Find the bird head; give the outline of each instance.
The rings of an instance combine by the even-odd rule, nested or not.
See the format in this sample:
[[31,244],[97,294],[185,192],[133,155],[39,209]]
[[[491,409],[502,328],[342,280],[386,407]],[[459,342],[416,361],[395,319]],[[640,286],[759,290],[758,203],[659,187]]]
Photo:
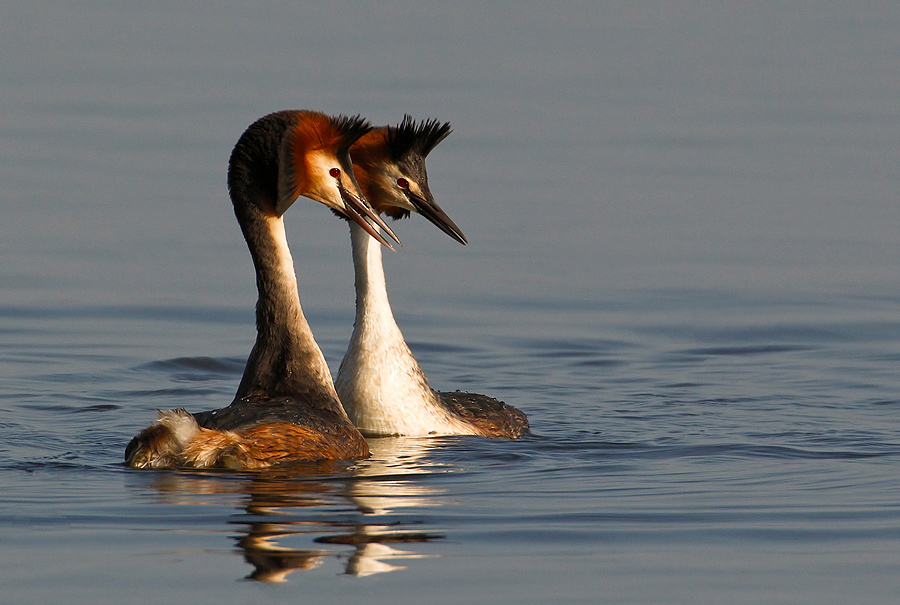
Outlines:
[[274,211],[279,217],[301,195],[323,203],[340,215],[359,224],[374,238],[389,248],[394,249],[381,235],[373,224],[382,229],[399,244],[399,240],[376,212],[371,208],[357,183],[349,153],[350,146],[372,129],[367,121],[358,116],[352,117],[339,116],[333,117],[314,112],[299,111],[293,113],[293,120],[283,137],[279,154],[278,188]]
[[396,219],[409,216],[411,211],[422,215],[458,242],[466,244],[467,240],[460,230],[435,201],[429,188],[425,160],[429,152],[452,131],[449,123],[441,124],[434,120],[417,123],[407,114],[398,126],[389,126],[372,129],[357,139],[350,149],[355,174],[361,190],[374,210]]

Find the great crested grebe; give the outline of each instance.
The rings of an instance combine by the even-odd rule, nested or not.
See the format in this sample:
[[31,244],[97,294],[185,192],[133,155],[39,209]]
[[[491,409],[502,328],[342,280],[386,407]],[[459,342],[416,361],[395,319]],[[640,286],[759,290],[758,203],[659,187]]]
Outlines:
[[273,113],[258,120],[243,133],[230,156],[227,182],[235,213],[255,265],[258,299],[256,310],[257,337],[233,402],[227,408],[193,415],[182,409],[159,412],[158,423],[140,432],[126,447],[126,464],[135,467],[199,467],[264,468],[280,462],[323,459],[342,460],[365,458],[370,454],[366,441],[349,420],[337,396],[328,367],[302,311],[293,263],[286,239],[282,215],[301,194],[322,203],[360,226],[360,231],[391,247],[367,221],[367,216],[383,229],[387,226],[355,192],[359,191],[348,152],[349,146],[372,127],[358,117],[332,117],[313,112],[296,110]]
[[[342,362],[335,385],[344,407],[353,423],[367,436],[407,435],[412,436],[441,435],[474,435],[517,438],[529,430],[528,418],[519,410],[488,396],[457,391],[440,393],[432,389],[394,319],[388,298],[380,248],[371,244],[364,230],[350,223],[356,289],[356,319],[349,347]],[[418,124],[406,115],[399,126],[373,129],[354,143],[350,151],[359,185],[374,210],[397,219],[408,215],[411,211],[421,214],[458,242],[466,245],[467,239],[435,202],[428,186],[424,157],[450,133],[450,124],[431,121]]]

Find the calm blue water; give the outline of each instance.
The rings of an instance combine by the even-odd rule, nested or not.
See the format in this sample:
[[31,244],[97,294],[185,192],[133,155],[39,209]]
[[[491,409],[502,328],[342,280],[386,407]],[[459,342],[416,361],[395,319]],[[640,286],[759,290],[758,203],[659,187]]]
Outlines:
[[[197,602],[540,603],[889,603],[900,599],[900,177],[900,10],[891,4],[633,3],[622,6],[400,2],[382,8],[335,5],[91,1],[73,4],[35,2],[0,6],[0,543],[2,602]],[[463,248],[419,218],[396,225],[405,247],[386,258],[390,292],[398,321],[435,388],[487,392],[519,407],[531,418],[534,434],[516,443],[472,438],[374,440],[372,460],[257,474],[142,472],[120,467],[124,445],[161,408],[209,409],[230,402],[254,337],[252,267],[229,205],[223,176],[232,144],[253,119],[283,107],[363,114],[376,123],[398,122],[404,113],[452,121],[455,131],[429,158],[431,189],[472,243]],[[354,318],[348,230],[320,205],[300,202],[286,216],[305,311],[334,371],[344,352]]]

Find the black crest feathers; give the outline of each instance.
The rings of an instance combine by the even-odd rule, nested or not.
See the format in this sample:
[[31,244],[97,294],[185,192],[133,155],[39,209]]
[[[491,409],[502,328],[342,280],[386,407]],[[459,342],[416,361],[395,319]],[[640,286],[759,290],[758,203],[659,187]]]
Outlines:
[[388,129],[387,143],[390,155],[394,161],[401,161],[412,153],[424,158],[438,144],[452,132],[449,122],[440,123],[436,120],[429,120],[419,123],[413,120],[411,116],[406,114],[399,126]]
[[351,116],[339,115],[331,119],[338,133],[340,140],[338,147],[339,150],[346,150],[357,140],[372,129],[371,124],[359,115]]

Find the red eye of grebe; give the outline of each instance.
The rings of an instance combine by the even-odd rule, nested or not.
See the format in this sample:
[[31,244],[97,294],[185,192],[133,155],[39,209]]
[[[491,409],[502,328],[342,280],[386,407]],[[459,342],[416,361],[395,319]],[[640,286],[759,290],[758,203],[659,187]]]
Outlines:
[[329,172],[330,175],[335,178],[339,178],[341,173],[340,169],[336,168],[331,168]]
[[397,182],[398,186],[399,186],[404,189],[408,189],[409,185],[408,181],[404,178],[400,177],[402,178],[398,178]]

